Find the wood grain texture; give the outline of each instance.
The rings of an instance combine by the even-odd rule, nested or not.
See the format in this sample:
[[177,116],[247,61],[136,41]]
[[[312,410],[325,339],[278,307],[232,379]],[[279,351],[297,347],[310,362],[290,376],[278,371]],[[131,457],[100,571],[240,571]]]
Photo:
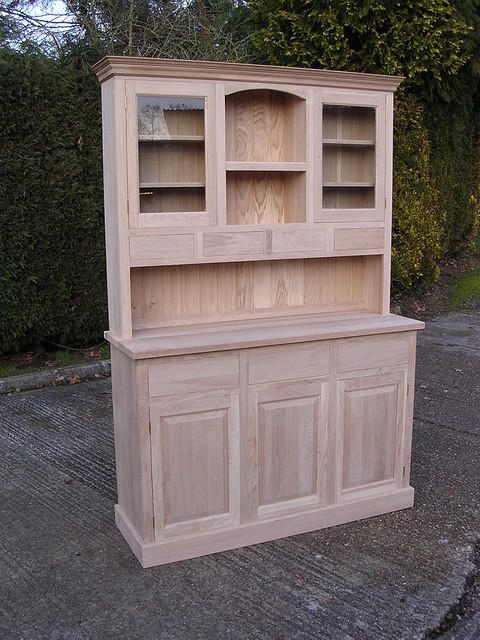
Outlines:
[[324,496],[318,494],[324,486],[319,477],[323,471],[319,467],[327,446],[326,439],[326,414],[323,410],[324,404],[323,400],[327,393],[327,383],[317,379],[297,380],[286,382],[249,386],[249,419],[248,426],[250,442],[256,443],[247,460],[251,487],[255,487],[253,507],[258,518],[271,517],[279,513],[287,513],[320,504]]
[[344,503],[302,510],[296,513],[279,516],[268,520],[249,523],[242,526],[225,527],[220,530],[211,530],[176,539],[152,543],[145,543],[119,507],[114,508],[116,524],[143,568],[151,567],[229,550],[317,530],[412,507],[414,498],[414,490],[409,487],[381,495],[375,495],[365,498]]
[[361,89],[367,91],[379,91],[394,92],[404,77],[339,71],[303,69],[270,65],[245,64],[205,61],[178,60],[140,57],[114,56],[106,56],[92,66],[101,83],[113,76],[136,76],[140,78],[153,78],[157,81],[173,81],[179,78],[204,82],[222,81],[249,83],[273,83],[277,85],[340,87],[350,90]]
[[107,332],[106,339],[131,358],[141,359],[200,353],[223,352],[227,350],[288,344],[320,340],[339,339],[350,337],[388,335],[393,333],[417,331],[424,328],[424,323],[391,314],[383,315],[360,310],[339,312],[318,311],[305,314],[287,313],[277,316],[269,316],[199,324],[182,325],[136,330],[134,339],[122,340]]
[[233,233],[205,233],[203,236],[203,252],[205,256],[230,256],[233,254],[240,255],[263,254],[265,250],[265,236],[264,232],[237,232]]
[[233,352],[229,354],[219,354],[169,359],[160,359],[149,366],[149,394],[151,398],[166,395],[183,394],[214,391],[220,387],[224,389],[239,386],[239,365],[238,354]]
[[176,400],[157,401],[152,406],[152,472],[156,539],[198,531],[231,523],[238,518],[238,500],[239,448],[238,392],[217,391],[209,394],[187,396]]
[[327,105],[323,106],[323,137],[330,140],[351,141],[375,141],[376,137],[375,118],[375,109],[368,107],[344,105]]
[[306,196],[304,174],[276,172],[229,172],[227,176],[226,191],[227,223],[232,225],[245,224],[279,224],[299,222],[305,222],[306,212],[305,208]]
[[272,162],[305,161],[306,118],[305,101],[293,95],[264,89],[256,89],[232,94],[226,97],[225,107],[226,119],[226,161]]
[[194,238],[193,234],[179,234],[175,235],[165,235],[157,236],[155,235],[130,237],[130,263],[134,265],[142,262],[168,257],[186,257],[194,255]]
[[122,337],[131,337],[132,333],[130,306],[130,281],[128,267],[128,257],[127,159],[125,140],[125,126],[122,100],[125,90],[124,82],[113,79],[102,85],[102,111],[104,115],[102,123],[105,230],[109,326],[111,331]]
[[318,377],[328,375],[330,366],[329,361],[329,347],[327,343],[316,342],[285,346],[258,348],[250,351],[248,355],[248,384],[256,384],[279,381]]
[[375,289],[380,277],[381,261],[378,256],[359,256],[344,258],[328,258],[192,265],[181,266],[149,267],[132,269],[132,317],[134,327],[153,326],[168,322],[187,322],[224,317],[234,314],[268,312],[280,314],[286,310],[296,308],[299,314],[304,306],[311,310],[325,308],[330,310],[364,309],[379,311],[379,298]]
[[379,367],[407,364],[409,359],[409,337],[405,332],[391,335],[364,337],[357,339],[351,339],[340,342],[338,346],[337,357],[337,371],[341,373],[359,370],[371,369]]
[[146,183],[205,183],[205,150],[203,144],[192,142],[162,142],[139,142],[139,177],[140,187]]
[[318,420],[318,399],[313,397],[270,400],[265,393],[257,405],[258,435],[258,474],[259,506],[297,498],[315,493],[317,468],[316,463]]
[[338,472],[339,494],[347,499],[353,494],[388,491],[400,487],[402,475],[403,437],[405,417],[406,387],[406,370],[395,372],[387,370],[382,376],[364,376],[348,379],[339,383],[338,448]]
[[334,244],[335,251],[352,251],[359,247],[373,249],[383,249],[385,240],[383,227],[378,228],[362,229],[338,229],[335,231]]
[[280,253],[303,252],[305,253],[326,250],[327,242],[327,232],[323,229],[306,229],[304,230],[274,230],[272,233],[272,253]]
[[147,371],[145,364],[137,364],[113,346],[111,350],[114,429],[118,499],[118,503],[144,541],[153,541],[151,467],[148,403]]

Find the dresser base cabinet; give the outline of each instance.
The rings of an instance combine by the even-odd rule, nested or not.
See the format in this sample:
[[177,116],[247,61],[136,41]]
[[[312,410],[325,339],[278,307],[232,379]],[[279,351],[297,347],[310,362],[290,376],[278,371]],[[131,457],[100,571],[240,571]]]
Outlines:
[[399,332],[162,357],[137,357],[112,345],[115,432],[118,484],[117,526],[144,568],[318,529],[413,506],[413,490],[409,485],[414,370],[416,331]]

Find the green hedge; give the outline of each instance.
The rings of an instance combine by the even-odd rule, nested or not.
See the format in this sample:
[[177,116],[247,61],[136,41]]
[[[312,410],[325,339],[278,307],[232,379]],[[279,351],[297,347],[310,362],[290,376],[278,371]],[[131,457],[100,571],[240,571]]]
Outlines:
[[[393,5],[386,0],[335,0],[251,0],[241,8],[251,16],[250,24],[259,61],[301,66],[403,74],[407,77],[396,97],[394,155],[394,193],[392,282],[395,292],[435,279],[441,257],[461,251],[477,227],[479,217],[480,171],[478,71],[480,67],[480,14],[477,0],[409,0]],[[104,248],[100,91],[93,72],[76,68],[90,51],[83,42],[72,43],[71,55],[60,62],[39,55],[0,49],[0,327],[0,352],[13,351],[41,341],[83,345],[100,340],[107,323]]]
[[0,213],[0,351],[12,351],[44,340],[82,345],[99,341],[107,324],[104,244],[100,98],[97,80],[92,73],[62,67],[57,63],[37,55],[26,55],[4,50],[0,54]]
[[439,192],[436,181],[431,174],[431,149],[428,132],[425,122],[425,110],[421,101],[413,96],[407,95],[400,91],[394,108],[394,176],[392,238],[392,284],[395,291],[408,289],[422,281],[432,281],[438,276],[438,263],[442,254],[442,234],[445,216],[441,209]]
[[428,283],[437,277],[441,256],[461,253],[478,224],[480,210],[479,157],[479,105],[478,82],[480,66],[480,17],[478,0],[407,0],[393,4],[387,0],[362,0],[358,2],[347,0],[250,0],[256,29],[254,42],[263,58],[277,64],[404,75],[406,79],[396,96],[395,120],[392,273],[393,291],[399,292],[421,283]]

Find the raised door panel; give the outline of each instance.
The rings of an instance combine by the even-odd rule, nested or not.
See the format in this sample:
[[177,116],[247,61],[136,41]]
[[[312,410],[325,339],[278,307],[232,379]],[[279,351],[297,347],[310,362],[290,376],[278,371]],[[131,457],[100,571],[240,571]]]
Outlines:
[[406,382],[407,371],[399,371],[380,376],[368,376],[345,380],[339,383],[338,410],[338,465],[337,474],[339,499],[350,499],[363,493],[382,492],[399,487],[402,476],[401,457],[405,420]]
[[238,508],[238,393],[221,392],[155,404],[151,408],[152,467],[155,528],[156,539],[210,528],[235,521]]
[[300,509],[321,504],[324,500],[327,458],[327,383],[316,379],[249,387],[249,417],[250,443],[256,443],[255,456],[249,455],[250,486],[255,488],[253,499],[256,515],[262,517],[281,512]]

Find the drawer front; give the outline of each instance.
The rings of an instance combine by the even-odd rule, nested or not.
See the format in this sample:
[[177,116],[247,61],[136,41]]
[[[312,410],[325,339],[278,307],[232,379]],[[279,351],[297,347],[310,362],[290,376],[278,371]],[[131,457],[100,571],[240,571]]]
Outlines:
[[408,364],[409,356],[409,335],[407,331],[403,333],[397,333],[356,338],[342,340],[338,342],[337,361],[337,365],[336,369],[338,373],[398,365]]
[[249,351],[249,373],[248,378],[249,384],[255,384],[287,380],[301,379],[328,375],[329,369],[329,347],[327,342],[312,342],[285,346],[257,348]]
[[204,238],[203,243],[205,256],[217,256],[248,255],[263,254],[265,250],[264,232],[246,232],[224,233],[216,233],[204,234]]
[[161,261],[170,258],[190,258],[194,256],[194,234],[178,234],[176,235],[166,235],[136,236],[130,238],[130,261],[133,266],[137,265],[148,264],[152,261]]
[[291,252],[295,253],[316,252],[326,251],[326,230],[309,229],[307,230],[277,231],[273,231],[272,236],[272,253],[286,253]]
[[384,238],[385,232],[383,227],[379,228],[357,229],[336,229],[334,237],[334,247],[335,251],[377,249],[384,249]]
[[221,355],[174,357],[157,360],[149,366],[149,397],[178,394],[213,391],[221,389],[236,388],[239,384],[239,358],[237,354],[221,354]]

